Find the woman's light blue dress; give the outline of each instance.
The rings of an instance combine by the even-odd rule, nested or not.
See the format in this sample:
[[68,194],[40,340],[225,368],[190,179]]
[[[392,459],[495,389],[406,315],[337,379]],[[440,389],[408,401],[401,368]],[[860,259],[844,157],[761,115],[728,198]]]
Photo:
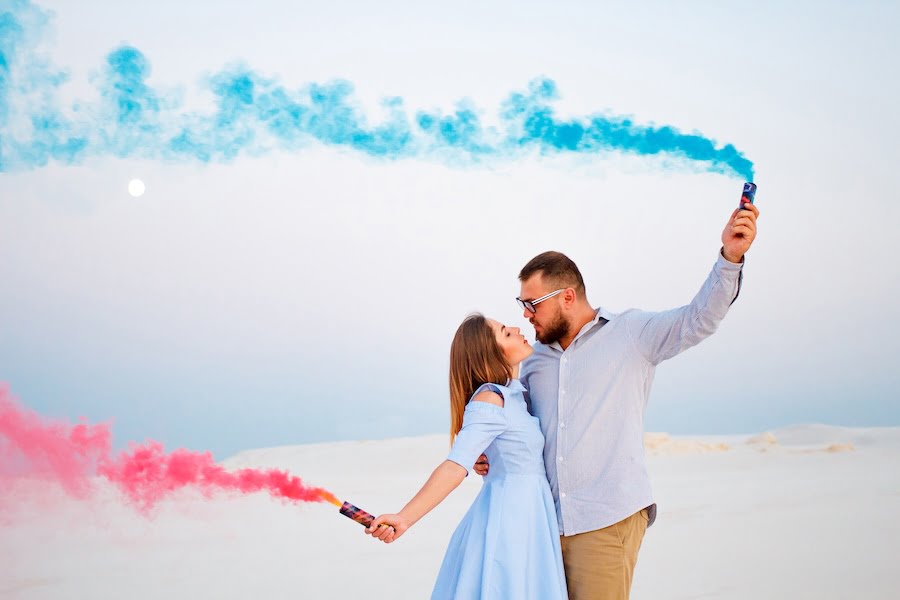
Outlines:
[[447,458],[469,470],[481,454],[485,452],[491,465],[482,489],[452,536],[431,596],[432,600],[454,599],[459,600],[567,600],[567,595],[555,506],[547,479],[543,459],[544,440],[537,419],[528,413],[523,394],[525,389],[518,380],[511,380],[507,386],[484,384],[473,395],[485,390],[495,391],[504,397],[504,407],[470,399],[465,411],[462,427]]

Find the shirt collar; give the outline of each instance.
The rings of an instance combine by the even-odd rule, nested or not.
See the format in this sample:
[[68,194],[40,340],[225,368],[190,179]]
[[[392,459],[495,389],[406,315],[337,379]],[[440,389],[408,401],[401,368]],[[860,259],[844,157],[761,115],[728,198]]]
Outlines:
[[522,383],[517,379],[511,379],[505,387],[513,391],[519,391],[523,392],[527,390]]
[[[583,326],[573,340],[573,345],[576,340],[599,324],[602,318],[604,323],[612,319],[614,315],[601,307],[595,308],[595,314],[594,318]],[[557,340],[548,346],[560,352],[565,352]]]

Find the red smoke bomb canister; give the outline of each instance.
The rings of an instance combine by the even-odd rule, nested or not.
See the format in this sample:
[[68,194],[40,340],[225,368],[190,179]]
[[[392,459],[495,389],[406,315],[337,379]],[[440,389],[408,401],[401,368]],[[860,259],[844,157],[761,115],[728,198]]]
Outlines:
[[343,502],[339,512],[343,515],[367,527],[369,527],[374,520],[375,516],[347,502]]

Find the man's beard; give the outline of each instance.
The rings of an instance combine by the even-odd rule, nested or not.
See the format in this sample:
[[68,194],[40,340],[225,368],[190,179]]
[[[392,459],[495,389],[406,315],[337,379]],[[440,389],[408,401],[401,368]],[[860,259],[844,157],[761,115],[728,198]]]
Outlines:
[[542,333],[535,332],[537,341],[545,345],[549,345],[558,341],[568,333],[569,325],[561,313],[557,313],[553,321],[545,327],[543,329]]

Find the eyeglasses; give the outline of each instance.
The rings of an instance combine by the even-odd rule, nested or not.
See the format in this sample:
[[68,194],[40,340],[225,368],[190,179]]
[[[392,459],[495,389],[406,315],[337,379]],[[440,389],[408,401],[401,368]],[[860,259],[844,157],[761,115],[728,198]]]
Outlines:
[[548,299],[557,295],[568,288],[562,288],[534,300],[528,301],[523,300],[519,297],[515,298],[521,308],[532,313],[536,313],[536,305]]

